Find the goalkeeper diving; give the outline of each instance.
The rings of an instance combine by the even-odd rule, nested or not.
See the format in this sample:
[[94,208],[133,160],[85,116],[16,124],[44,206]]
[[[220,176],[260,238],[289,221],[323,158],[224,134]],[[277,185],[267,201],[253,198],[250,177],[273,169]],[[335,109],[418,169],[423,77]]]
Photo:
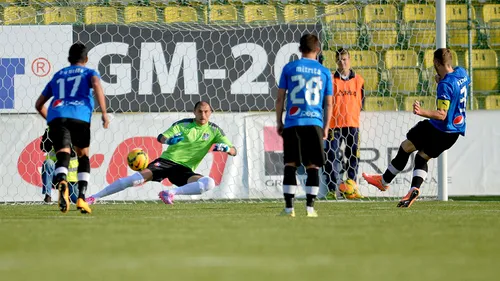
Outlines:
[[169,190],[164,190],[159,193],[159,198],[166,204],[173,204],[175,195],[196,195],[201,194],[215,187],[215,182],[212,178],[193,172],[199,164],[213,146],[213,151],[218,151],[227,153],[232,156],[236,156],[237,150],[227,138],[219,127],[215,124],[209,121],[212,111],[211,107],[207,102],[202,101],[195,103],[194,112],[195,118],[191,118],[183,119],[175,123],[163,133],[159,135],[157,139],[160,143],[169,145],[159,158],[150,163],[146,169],[135,173],[127,177],[121,178],[109,185],[99,192],[86,199],[87,203],[92,204],[97,200],[109,195],[114,194],[132,186],[138,186],[149,181],[155,181],[160,182],[166,178],[177,187]]

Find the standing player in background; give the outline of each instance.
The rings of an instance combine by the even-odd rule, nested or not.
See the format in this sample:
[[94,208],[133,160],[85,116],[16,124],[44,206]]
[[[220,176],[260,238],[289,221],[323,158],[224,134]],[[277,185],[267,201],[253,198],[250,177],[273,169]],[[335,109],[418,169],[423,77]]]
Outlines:
[[421,108],[417,100],[413,105],[413,113],[430,119],[418,122],[406,135],[407,139],[403,141],[396,156],[383,175],[368,175],[363,173],[363,177],[370,183],[382,191],[388,190],[390,183],[398,173],[404,169],[412,152],[418,151],[415,157],[413,176],[409,192],[398,203],[397,207],[410,207],[420,194],[420,188],[427,175],[428,167],[427,162],[432,158],[436,158],[444,151],[452,147],[460,135],[464,136],[466,128],[466,110],[467,90],[470,83],[470,78],[462,67],[451,68],[452,56],[450,49],[441,48],[434,51],[434,64],[437,74],[435,78],[437,83],[437,110],[426,110]]
[[157,139],[160,143],[169,145],[159,158],[150,163],[147,168],[141,171],[124,178],[119,179],[106,187],[98,193],[86,199],[88,203],[92,204],[99,199],[121,191],[132,186],[138,186],[149,181],[155,181],[160,182],[164,179],[168,178],[177,188],[161,191],[159,194],[160,199],[166,204],[173,204],[174,199],[174,195],[196,195],[201,194],[215,187],[215,181],[211,178],[193,172],[214,144],[214,151],[219,151],[227,153],[232,156],[236,156],[237,152],[235,148],[217,125],[209,121],[212,110],[211,106],[206,102],[199,102],[195,104],[194,111],[195,118],[189,118],[181,120],[175,123],[163,133],[159,135]]
[[[285,208],[280,215],[295,217],[293,202],[297,187],[296,171],[298,166],[302,164],[306,167],[307,178],[306,183],[306,209],[307,217],[317,217],[317,213],[314,209],[314,202],[319,190],[319,168],[323,166],[325,160],[323,144],[328,132],[328,123],[332,115],[332,89],[331,72],[319,63],[316,59],[321,50],[320,42],[317,36],[310,34],[301,36],[299,49],[303,58],[289,63],[283,68],[278,91],[276,105],[277,131],[283,137],[285,166],[284,171],[283,190],[285,202]],[[282,116],[286,96],[287,100],[285,123],[283,123]],[[324,113],[323,104],[325,108],[325,122],[323,122]]]
[[[338,68],[333,77],[333,112],[325,148],[327,159],[324,170],[328,184],[329,191],[327,195],[327,199],[336,199],[336,191],[343,180],[343,170],[347,171],[347,181],[351,180],[354,187],[354,198],[363,198],[357,187],[357,179],[359,156],[359,137],[360,115],[363,103],[364,95],[364,79],[358,74],[351,69],[351,64],[350,55],[347,49],[340,48],[336,53],[336,59]],[[341,148],[342,142],[345,142],[345,149],[344,153],[347,160],[346,168],[344,169],[344,162]]]
[[[58,204],[61,211],[66,214],[69,210],[69,191],[67,177],[72,144],[78,157],[78,167],[77,172],[79,193],[76,205],[78,210],[82,213],[91,213],[91,209],[85,201],[85,194],[90,176],[89,148],[90,140],[90,123],[94,105],[94,91],[102,113],[103,128],[107,128],[109,123],[106,111],[106,105],[99,74],[95,70],[84,67],[88,60],[86,47],[80,43],[75,43],[70,47],[68,60],[71,65],[58,71],[47,85],[38,99],[35,106],[37,110],[47,121],[49,128],[49,137],[52,141],[57,160],[55,166],[55,185],[59,192]],[[43,106],[52,96],[53,98],[48,109]]]

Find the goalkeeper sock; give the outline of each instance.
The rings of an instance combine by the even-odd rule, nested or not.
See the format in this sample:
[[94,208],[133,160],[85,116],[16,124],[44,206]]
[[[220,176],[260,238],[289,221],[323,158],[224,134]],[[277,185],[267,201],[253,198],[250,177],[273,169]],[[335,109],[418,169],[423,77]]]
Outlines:
[[391,162],[390,164],[384,173],[382,177],[383,181],[383,185],[389,185],[399,172],[403,170],[407,163],[411,154],[412,153],[407,153],[400,145],[398,152],[396,156]]
[[142,185],[140,184],[144,183],[144,179],[141,173],[137,172],[132,175],[124,178],[121,178],[109,185],[99,192],[94,195],[91,196],[96,199],[97,199],[105,197],[121,191],[124,190],[128,187]]
[[203,193],[215,187],[215,182],[212,178],[208,177],[203,177],[194,182],[192,182],[176,188],[169,190],[169,193],[180,195],[198,195]]
[[297,168],[292,166],[285,166],[284,171],[283,187],[283,191],[285,202],[285,208],[287,212],[291,212],[293,209],[293,205],[294,197],[296,192],[297,186],[296,172]]
[[182,186],[169,190],[169,194],[170,193],[181,195],[197,195],[201,194],[201,189],[200,185],[197,180],[196,182],[192,182]]
[[413,187],[420,188],[422,184],[427,176],[428,166],[427,162],[424,158],[417,154],[415,157],[415,163],[411,185],[411,187]]
[[78,181],[78,187],[79,191],[78,198],[85,199],[85,195],[90,177],[90,164],[88,156],[84,155],[84,156],[78,158],[78,163],[79,165],[77,169],[78,175],[77,173]]

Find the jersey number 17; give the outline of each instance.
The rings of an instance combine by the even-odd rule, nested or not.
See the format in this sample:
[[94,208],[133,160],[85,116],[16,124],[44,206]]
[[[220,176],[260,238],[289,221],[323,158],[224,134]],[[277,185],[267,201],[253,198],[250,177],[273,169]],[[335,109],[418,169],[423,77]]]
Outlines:
[[66,82],[70,82],[74,80],[72,89],[70,93],[70,97],[74,97],[76,94],[78,90],[79,86],[81,82],[81,76],[73,76],[65,79],[63,78],[57,79],[57,84],[59,84],[59,99],[64,99],[65,97],[65,86]]

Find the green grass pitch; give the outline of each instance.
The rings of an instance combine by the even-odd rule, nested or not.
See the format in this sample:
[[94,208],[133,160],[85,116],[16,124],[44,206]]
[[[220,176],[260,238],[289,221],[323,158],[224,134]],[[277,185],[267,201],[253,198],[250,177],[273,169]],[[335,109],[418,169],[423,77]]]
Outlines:
[[206,280],[210,281],[321,280],[362,280],[379,281],[400,280],[411,281],[450,280],[485,281],[500,280],[500,202],[441,202],[427,201],[417,202],[409,209],[395,209],[395,202],[363,202],[359,203],[317,202],[319,218],[305,218],[304,201],[296,204],[297,218],[277,217],[283,203],[178,203],[172,206],[160,204],[115,204],[93,205],[93,215],[82,215],[73,210],[67,214],[61,214],[55,205],[0,205],[0,280],[72,280],[112,280]]

